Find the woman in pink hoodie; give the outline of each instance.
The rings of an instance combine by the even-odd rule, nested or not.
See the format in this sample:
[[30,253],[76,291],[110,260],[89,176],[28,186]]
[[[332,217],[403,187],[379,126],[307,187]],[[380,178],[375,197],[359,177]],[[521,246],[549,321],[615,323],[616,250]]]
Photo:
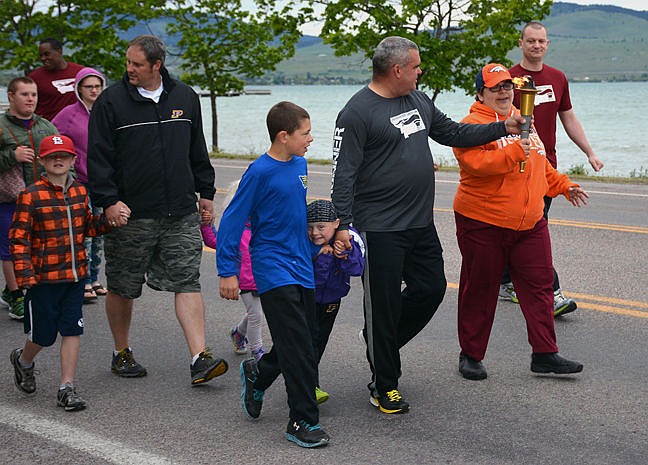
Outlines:
[[[94,69],[86,67],[80,70],[75,76],[75,92],[78,102],[62,109],[52,121],[61,134],[68,136],[73,141],[77,154],[76,162],[74,167],[78,181],[87,186],[88,181],[87,168],[88,125],[90,112],[95,101],[104,88],[106,83],[104,76]],[[96,300],[98,295],[104,296],[108,293],[99,281],[98,277],[103,245],[103,237],[88,237],[85,241],[90,273],[85,283],[84,299],[86,303]],[[93,214],[100,214],[99,209],[93,207]]]

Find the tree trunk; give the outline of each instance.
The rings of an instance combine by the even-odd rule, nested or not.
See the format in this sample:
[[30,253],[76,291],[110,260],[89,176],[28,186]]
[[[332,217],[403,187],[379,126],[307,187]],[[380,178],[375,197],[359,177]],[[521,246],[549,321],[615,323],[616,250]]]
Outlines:
[[211,114],[212,120],[212,151],[219,151],[218,142],[218,120],[216,102],[216,92],[211,90],[210,91]]

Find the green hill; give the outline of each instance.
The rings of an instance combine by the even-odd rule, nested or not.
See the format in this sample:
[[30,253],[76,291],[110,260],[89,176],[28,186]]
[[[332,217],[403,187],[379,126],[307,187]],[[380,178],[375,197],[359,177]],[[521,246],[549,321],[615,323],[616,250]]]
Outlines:
[[[552,6],[551,14],[542,21],[547,27],[551,42],[546,61],[565,72],[571,80],[648,80],[648,11],[641,12],[608,5],[583,6],[569,3],[557,2]],[[308,37],[292,58],[281,63],[276,70],[257,82],[266,84],[279,83],[359,83],[368,81],[370,77],[370,63],[359,54],[348,57],[336,57],[332,49],[318,38]],[[519,62],[521,54],[517,47],[508,54],[512,62]]]

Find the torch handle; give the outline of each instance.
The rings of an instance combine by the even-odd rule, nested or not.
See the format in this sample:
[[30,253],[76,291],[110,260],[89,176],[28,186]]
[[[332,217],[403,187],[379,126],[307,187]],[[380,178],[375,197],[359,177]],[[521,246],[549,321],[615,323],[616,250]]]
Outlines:
[[[525,119],[526,120],[524,124],[520,126],[521,130],[521,139],[528,139],[530,133],[531,115],[522,115]],[[526,161],[521,161],[520,164],[520,168],[519,172],[524,174],[525,170]]]

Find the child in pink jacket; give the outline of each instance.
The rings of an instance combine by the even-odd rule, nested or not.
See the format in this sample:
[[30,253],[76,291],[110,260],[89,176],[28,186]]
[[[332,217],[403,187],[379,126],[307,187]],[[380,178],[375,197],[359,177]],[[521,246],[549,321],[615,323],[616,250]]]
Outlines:
[[[255,281],[253,277],[249,247],[251,231],[249,223],[244,230],[241,238],[240,247],[241,260],[239,278],[240,296],[246,308],[246,312],[237,325],[233,326],[230,331],[230,335],[236,354],[244,354],[250,350],[257,362],[264,353],[262,338],[262,331],[264,316]],[[201,233],[206,246],[215,249],[217,241],[217,231],[214,226],[206,225],[201,225]]]

